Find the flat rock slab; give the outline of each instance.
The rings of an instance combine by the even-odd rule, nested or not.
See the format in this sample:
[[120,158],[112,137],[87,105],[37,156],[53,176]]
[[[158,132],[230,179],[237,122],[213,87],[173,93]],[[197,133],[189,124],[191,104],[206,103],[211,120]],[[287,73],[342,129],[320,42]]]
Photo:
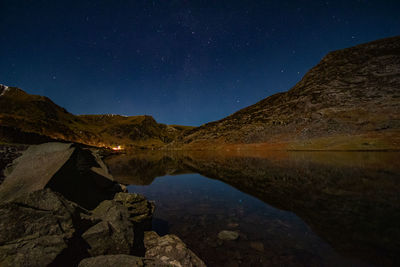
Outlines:
[[32,145],[18,158],[13,163],[14,169],[5,179],[3,183],[0,187],[0,202],[9,201],[32,192],[43,189],[50,180],[61,167],[68,161],[75,149],[72,144],[64,143],[47,143],[39,145]]

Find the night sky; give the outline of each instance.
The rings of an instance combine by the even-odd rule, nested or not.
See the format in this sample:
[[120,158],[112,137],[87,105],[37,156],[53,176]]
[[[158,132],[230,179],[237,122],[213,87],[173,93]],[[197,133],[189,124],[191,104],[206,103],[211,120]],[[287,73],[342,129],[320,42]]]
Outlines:
[[45,95],[74,114],[100,114],[109,113],[127,115],[151,114],[158,122],[173,124],[198,125],[225,117],[272,94],[290,89],[313,66],[318,63],[327,52],[390,36],[400,35],[400,1],[339,0],[335,1],[258,1],[242,0],[176,1],[172,0],[112,1],[0,0],[0,84],[19,87],[31,94]]

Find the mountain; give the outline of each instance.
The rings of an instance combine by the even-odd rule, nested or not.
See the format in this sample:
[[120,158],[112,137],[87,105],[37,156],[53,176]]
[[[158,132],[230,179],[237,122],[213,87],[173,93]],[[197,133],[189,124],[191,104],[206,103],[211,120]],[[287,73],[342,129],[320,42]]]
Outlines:
[[0,85],[0,142],[39,143],[51,140],[63,140],[96,146],[109,147],[121,145],[127,147],[159,148],[165,146],[169,149],[209,150],[222,149],[247,149],[340,150],[381,150],[400,149],[400,36],[380,40],[329,53],[314,67],[289,91],[270,96],[221,120],[209,123],[196,128],[182,126],[159,124],[150,116],[90,115],[73,115],[46,97],[28,94],[21,89]]
[[362,150],[391,149],[400,149],[400,37],[392,37],[329,53],[298,82],[293,88],[286,92],[273,95],[253,105],[243,109],[221,120],[209,123],[186,132],[170,145],[169,148],[188,149],[289,149],[299,150],[303,149]]
[[57,105],[48,98],[41,96],[29,94],[18,88],[0,85],[0,141],[6,142],[25,143],[39,143],[54,140],[62,140],[95,146],[104,147],[112,147],[120,145],[124,147],[159,147],[173,140],[176,136],[189,127],[181,126],[171,126],[158,123],[150,116],[91,115],[73,115],[63,108]]

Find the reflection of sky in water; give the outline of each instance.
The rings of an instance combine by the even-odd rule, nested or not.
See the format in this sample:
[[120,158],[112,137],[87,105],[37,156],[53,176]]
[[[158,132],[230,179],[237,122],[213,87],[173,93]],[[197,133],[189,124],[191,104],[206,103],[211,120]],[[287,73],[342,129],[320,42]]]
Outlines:
[[[150,186],[128,186],[129,191],[144,194],[147,198],[156,202],[156,209],[154,221],[154,227],[160,234],[173,233],[180,237],[202,258],[211,266],[234,266],[238,264],[243,266],[280,264],[312,265],[343,264],[345,260],[336,253],[323,241],[298,217],[294,213],[280,210],[275,208],[220,181],[207,178],[198,174],[186,174],[177,176],[167,176],[156,178]],[[218,232],[222,230],[231,230],[240,232],[239,240],[234,241],[222,241],[217,238]]]

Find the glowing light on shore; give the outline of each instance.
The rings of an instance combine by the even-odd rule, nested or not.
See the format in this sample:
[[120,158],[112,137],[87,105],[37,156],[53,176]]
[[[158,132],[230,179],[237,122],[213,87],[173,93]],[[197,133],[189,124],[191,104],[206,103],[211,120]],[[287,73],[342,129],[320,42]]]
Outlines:
[[119,150],[123,150],[123,148],[119,145],[120,146],[112,147],[112,150],[119,151]]

